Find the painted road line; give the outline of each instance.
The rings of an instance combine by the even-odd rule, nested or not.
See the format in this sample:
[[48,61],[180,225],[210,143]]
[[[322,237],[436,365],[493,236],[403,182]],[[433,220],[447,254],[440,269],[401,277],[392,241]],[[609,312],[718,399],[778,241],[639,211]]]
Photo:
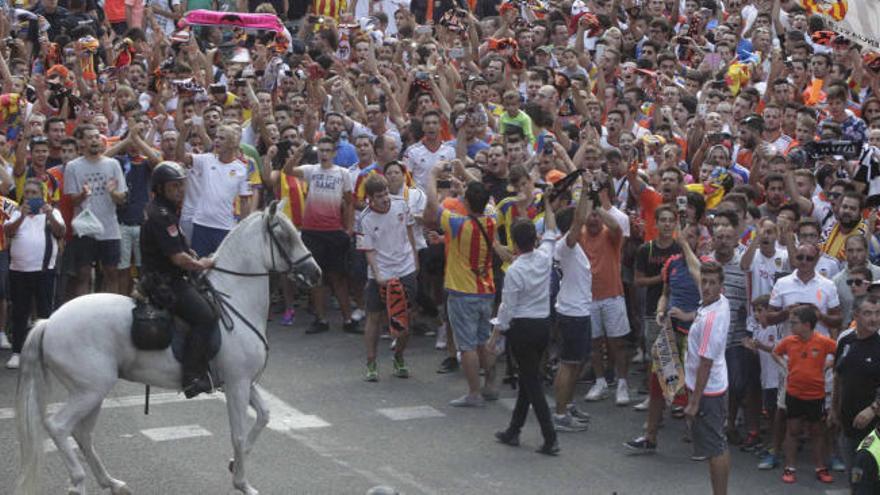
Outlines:
[[[332,425],[318,416],[305,414],[294,408],[278,397],[258,385],[257,387],[269,411],[269,422],[267,427],[275,431],[284,432],[292,430],[296,430],[328,427]],[[250,416],[255,417],[254,412],[250,407],[248,410]]]
[[[169,392],[167,393],[151,393],[150,398],[150,406],[164,404],[182,402],[192,402],[204,400],[224,400],[223,394],[217,393],[209,395],[200,395],[191,399],[186,399],[181,393]],[[109,397],[102,403],[102,409],[126,407],[143,406],[144,402],[144,395],[134,395],[130,396]],[[11,419],[15,418],[15,408],[0,408],[0,420]],[[47,410],[50,415],[55,413],[60,410],[64,403],[53,403],[48,405]]]
[[198,437],[211,436],[211,432],[196,424],[186,425],[167,427],[154,428],[141,430],[142,434],[155,442],[175,440]]
[[377,409],[376,411],[387,418],[395,421],[399,421],[426,418],[443,417],[446,415],[431,406],[423,405],[419,406],[388,408]]

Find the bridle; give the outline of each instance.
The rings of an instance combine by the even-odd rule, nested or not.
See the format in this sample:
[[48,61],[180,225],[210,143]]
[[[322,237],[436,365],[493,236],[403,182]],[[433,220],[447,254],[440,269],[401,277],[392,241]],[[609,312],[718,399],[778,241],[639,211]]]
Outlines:
[[[297,268],[313,258],[313,254],[309,252],[293,261],[290,256],[281,243],[274,231],[280,222],[274,220],[274,213],[272,213],[266,221],[266,229],[270,242],[269,246],[270,250],[271,269],[265,272],[241,272],[227,269],[217,266],[212,267],[212,270],[236,276],[247,277],[259,277],[268,276],[275,273],[280,273],[288,275],[293,274],[298,282],[304,283],[305,281],[301,273],[297,273]],[[277,269],[275,251],[277,250],[281,258],[287,266],[287,269],[283,271]]]
[[[283,247],[274,230],[280,222],[273,220],[275,216],[275,204],[270,205],[269,216],[265,224],[267,234],[270,240],[269,248],[270,248],[271,269],[265,272],[240,272],[215,266],[211,269],[223,273],[243,277],[264,277],[276,273],[282,273],[286,275],[293,274],[298,282],[305,283],[303,275],[297,271],[298,267],[310,260],[314,256],[309,252],[294,261]],[[229,312],[231,312],[247,326],[262,342],[266,351],[266,359],[268,359],[268,342],[265,336],[258,330],[256,326],[243,315],[230,303],[228,294],[216,290],[205,278],[207,288],[218,309],[218,315],[225,328],[231,332],[233,328],[233,323]],[[287,264],[287,269],[283,271],[277,269],[275,254],[276,249],[281,259]],[[266,365],[264,361],[264,370]]]

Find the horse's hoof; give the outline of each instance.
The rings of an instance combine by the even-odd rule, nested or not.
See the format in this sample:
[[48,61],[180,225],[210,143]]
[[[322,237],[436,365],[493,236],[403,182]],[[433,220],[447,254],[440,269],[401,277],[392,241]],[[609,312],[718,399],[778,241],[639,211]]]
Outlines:
[[259,492],[248,483],[238,484],[234,483],[234,487],[239,491],[245,495],[259,495]]
[[228,465],[228,469],[230,473],[234,473],[235,463],[234,457],[233,459],[230,459]]
[[112,495],[132,495],[132,491],[127,485],[127,484],[123,482],[110,488]]
[[72,487],[68,489],[68,495],[84,495],[84,491],[80,488],[76,488]]

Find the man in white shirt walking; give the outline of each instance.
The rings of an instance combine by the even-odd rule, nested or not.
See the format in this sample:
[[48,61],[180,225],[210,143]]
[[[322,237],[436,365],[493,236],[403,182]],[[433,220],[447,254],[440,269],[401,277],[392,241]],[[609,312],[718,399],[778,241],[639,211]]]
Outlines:
[[592,300],[592,277],[590,261],[578,242],[586,220],[592,210],[592,202],[588,194],[581,194],[575,209],[569,208],[561,212],[558,221],[560,230],[564,235],[556,245],[554,258],[559,261],[562,274],[559,291],[556,300],[556,321],[561,340],[560,347],[560,367],[554,382],[556,409],[553,420],[556,431],[584,431],[587,425],[578,420],[587,420],[588,416],[575,408],[572,402],[576,381],[582,364],[590,354],[591,332],[590,304]]
[[511,229],[513,244],[518,255],[507,271],[496,325],[487,347],[493,350],[500,333],[505,332],[511,350],[519,366],[519,384],[517,401],[508,428],[495,434],[500,442],[513,446],[519,446],[519,434],[525,422],[530,404],[534,410],[540,424],[544,442],[537,452],[547,455],[558,455],[559,449],[551,416],[543,391],[540,373],[540,361],[549,341],[550,279],[553,251],[557,236],[555,216],[547,194],[544,201],[545,211],[545,232],[539,247],[535,248],[537,236],[534,224],[528,220],[518,220]]
[[724,429],[727,413],[726,395],[728,386],[728,377],[725,351],[731,319],[730,306],[726,297],[721,294],[724,287],[724,267],[716,261],[700,262],[683,236],[679,234],[678,242],[686,258],[689,272],[700,289],[701,303],[688,335],[687,353],[685,361],[685,384],[689,393],[689,401],[684,411],[691,433],[694,457],[708,458],[713,495],[726,495],[730,468],[730,456]]
[[[357,248],[365,253],[369,270],[364,300],[367,312],[365,331],[367,358],[366,381],[378,382],[378,370],[376,361],[377,349],[381,323],[380,318],[386,309],[385,297],[393,297],[388,293],[384,298],[381,293],[387,290],[389,280],[398,279],[404,288],[406,304],[404,311],[408,312],[416,295],[417,251],[413,230],[415,222],[407,204],[402,198],[395,198],[390,195],[387,179],[380,175],[371,175],[364,184],[369,206],[360,214],[356,234]],[[393,375],[401,378],[408,378],[409,372],[403,357],[408,335],[405,331],[397,339],[393,361]]]

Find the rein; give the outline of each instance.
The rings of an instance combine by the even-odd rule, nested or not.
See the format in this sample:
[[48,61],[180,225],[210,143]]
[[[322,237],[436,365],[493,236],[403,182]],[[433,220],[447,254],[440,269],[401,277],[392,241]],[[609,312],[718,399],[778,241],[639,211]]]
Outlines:
[[[265,277],[275,273],[289,274],[295,272],[297,267],[311,259],[313,255],[309,252],[293,261],[280,243],[274,232],[274,228],[277,224],[267,220],[266,225],[266,230],[270,240],[270,253],[272,264],[272,269],[265,272],[240,272],[215,266],[210,269],[227,274],[242,277]],[[269,346],[265,335],[259,331],[255,325],[242,314],[231,304],[229,295],[216,289],[205,276],[202,282],[206,290],[211,297],[218,311],[218,318],[229,333],[233,330],[233,323],[231,313],[240,320],[261,340],[268,355]],[[276,268],[275,255],[276,249],[288,267],[283,273]]]

